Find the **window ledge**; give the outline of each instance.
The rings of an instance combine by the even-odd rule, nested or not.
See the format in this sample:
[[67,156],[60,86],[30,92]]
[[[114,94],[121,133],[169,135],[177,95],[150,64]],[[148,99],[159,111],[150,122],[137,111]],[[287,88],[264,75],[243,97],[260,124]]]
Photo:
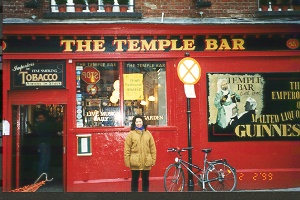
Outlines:
[[142,13],[134,12],[67,12],[63,13],[59,12],[53,12],[51,13],[44,13],[44,18],[47,19],[82,19],[101,18],[121,18],[125,19],[132,18],[142,18]]
[[299,17],[300,15],[300,11],[257,11],[256,13],[257,17],[297,17],[295,16]]

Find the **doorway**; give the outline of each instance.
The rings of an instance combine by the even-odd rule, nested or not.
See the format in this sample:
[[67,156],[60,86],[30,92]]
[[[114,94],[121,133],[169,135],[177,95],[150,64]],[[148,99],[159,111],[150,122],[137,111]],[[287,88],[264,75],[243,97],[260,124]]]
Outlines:
[[[12,152],[13,156],[12,165],[12,188],[20,188],[34,183],[42,173],[39,170],[41,146],[40,147],[41,141],[38,132],[36,128],[39,123],[39,118],[40,114],[43,114],[48,122],[55,127],[53,133],[46,141],[50,147],[49,169],[47,172],[47,179],[54,179],[50,182],[47,182],[39,188],[48,192],[54,191],[55,192],[59,191],[64,192],[63,176],[64,154],[63,150],[64,146],[64,136],[63,136],[65,124],[64,116],[65,110],[65,105],[61,104],[37,104],[35,105],[12,105]],[[40,181],[45,180],[45,176],[43,176]]]

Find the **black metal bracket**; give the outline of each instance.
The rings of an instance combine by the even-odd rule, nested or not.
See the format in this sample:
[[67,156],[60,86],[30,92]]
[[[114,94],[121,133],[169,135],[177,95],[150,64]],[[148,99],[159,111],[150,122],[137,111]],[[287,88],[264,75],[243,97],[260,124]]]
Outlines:
[[197,0],[196,4],[196,8],[205,7],[209,7],[213,4],[209,1]]

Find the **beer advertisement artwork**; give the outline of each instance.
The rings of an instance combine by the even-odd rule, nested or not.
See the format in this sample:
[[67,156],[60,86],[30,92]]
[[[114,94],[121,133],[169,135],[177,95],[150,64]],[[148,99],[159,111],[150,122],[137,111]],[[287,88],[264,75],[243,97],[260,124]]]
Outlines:
[[208,89],[207,93],[208,95],[207,101],[208,109],[208,141],[259,141],[300,140],[300,72],[294,73],[255,73],[239,74],[217,73],[207,73]]

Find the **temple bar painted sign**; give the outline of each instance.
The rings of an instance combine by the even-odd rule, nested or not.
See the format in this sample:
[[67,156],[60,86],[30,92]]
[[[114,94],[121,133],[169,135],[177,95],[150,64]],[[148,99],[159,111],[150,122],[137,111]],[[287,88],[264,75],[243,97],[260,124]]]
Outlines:
[[208,89],[208,134],[209,141],[257,141],[266,140],[270,141],[287,140],[293,141],[300,140],[300,72],[292,73],[257,73],[239,74],[217,73],[207,73]]
[[27,61],[12,61],[10,69],[11,71],[11,89],[38,89],[59,88],[66,88],[66,69],[64,61],[53,61],[49,62],[33,60],[29,60]]
[[45,36],[37,36],[33,39],[25,36],[21,38],[14,36],[7,36],[3,43],[3,53],[16,52],[42,52],[49,53],[54,52],[69,53],[71,52],[76,53],[80,52],[85,53],[120,52],[164,52],[187,51],[193,51],[197,52],[206,51],[255,51],[278,50],[299,50],[299,41],[292,35],[286,35],[283,37],[280,35],[274,35],[270,37],[267,35],[262,35],[258,37],[251,35],[245,37],[240,37],[222,36],[220,39],[219,36],[212,36],[208,37],[200,35],[198,36],[173,36],[169,37],[165,36],[157,37],[150,36],[138,37],[137,36],[131,37],[117,36],[119,37],[105,36],[92,36],[88,38],[83,36],[78,36],[76,40],[71,36],[66,36],[63,38],[56,36],[51,37],[50,39]]

